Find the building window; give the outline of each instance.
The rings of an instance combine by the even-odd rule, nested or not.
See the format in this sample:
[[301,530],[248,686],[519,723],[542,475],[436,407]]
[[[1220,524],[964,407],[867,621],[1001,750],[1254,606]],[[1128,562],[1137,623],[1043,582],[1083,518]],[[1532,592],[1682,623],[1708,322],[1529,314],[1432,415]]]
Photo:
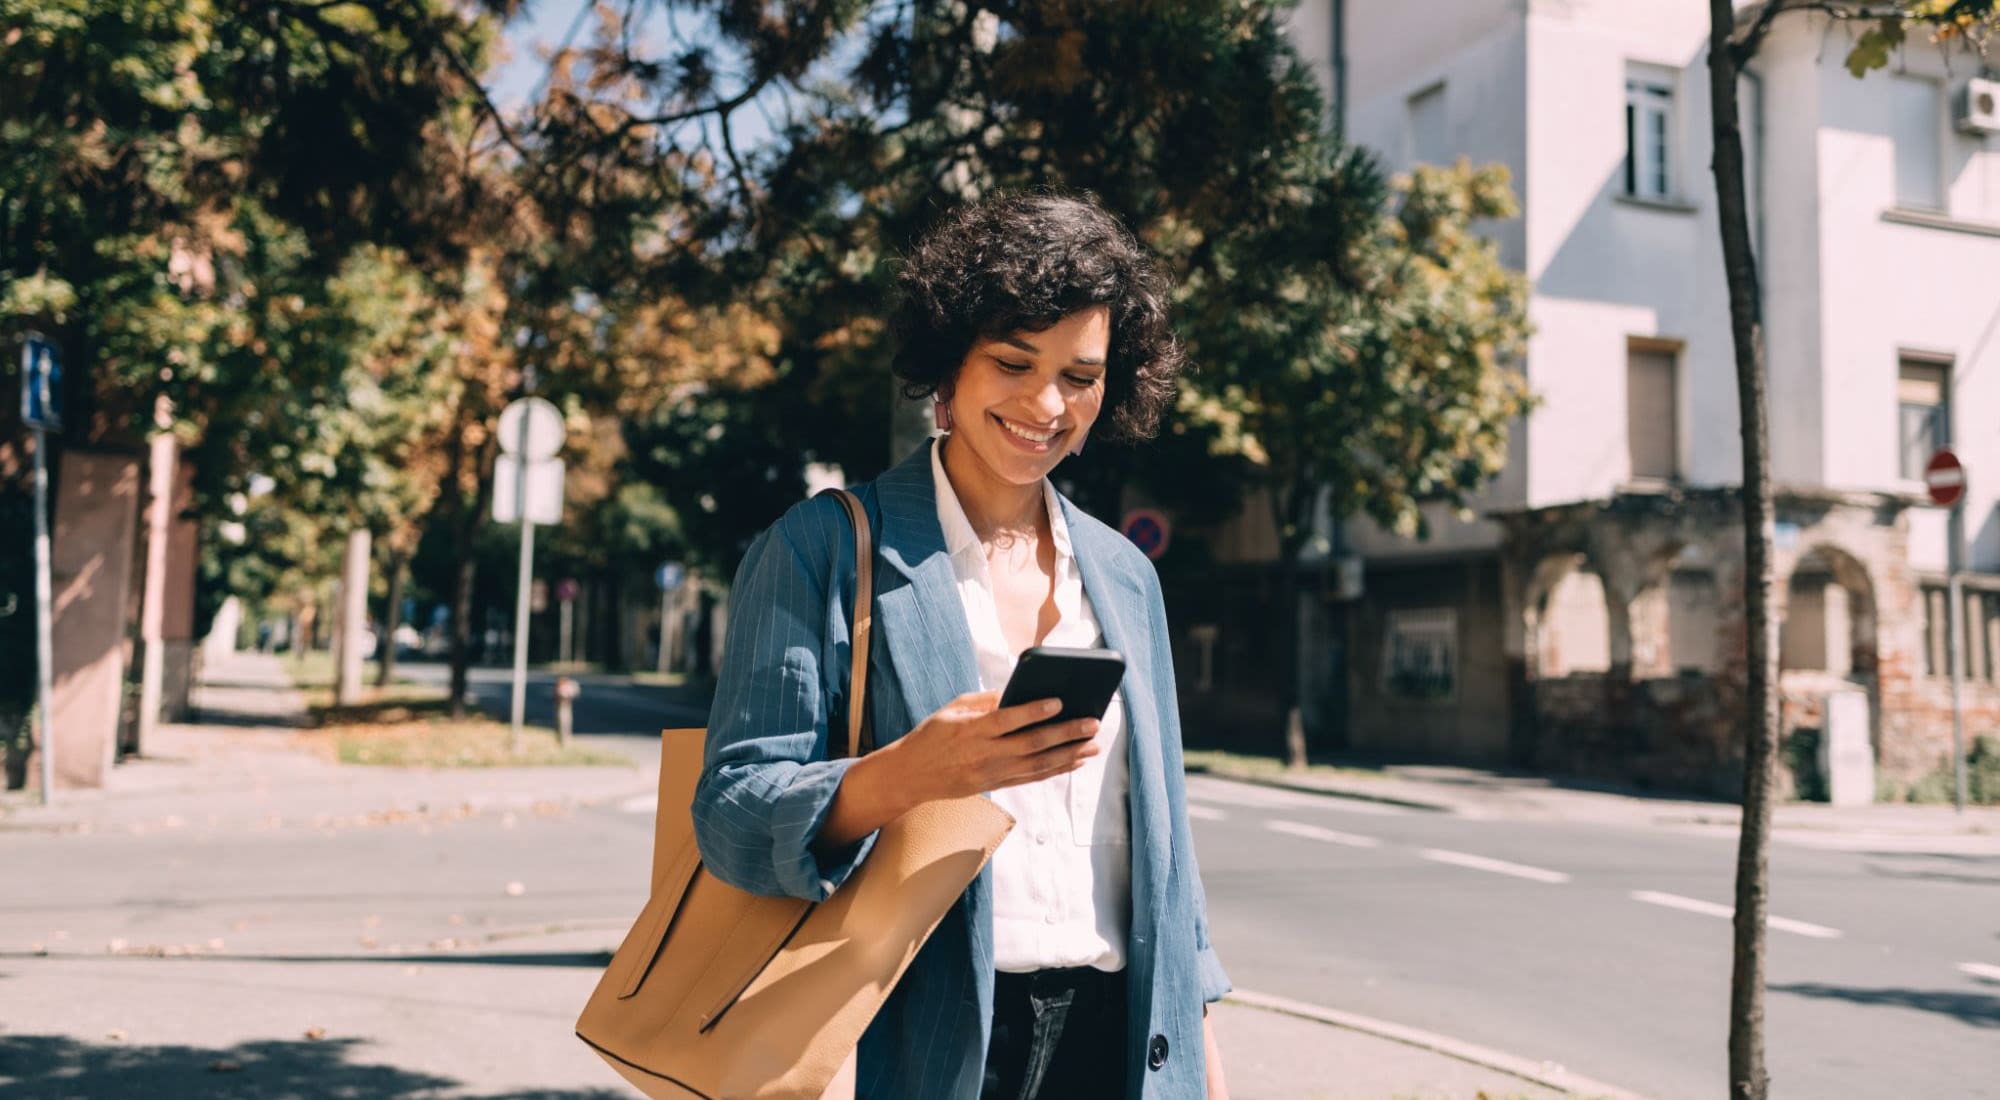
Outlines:
[[1628,77],[1626,84],[1626,157],[1624,171],[1626,195],[1666,202],[1673,197],[1672,136],[1674,132],[1674,93],[1671,79],[1663,73],[1635,73]]
[[[1964,675],[1968,682],[2000,683],[2000,590],[1966,587],[1961,591],[1964,601],[1961,624],[1965,639]],[[1925,632],[1925,674],[1932,677],[1947,678],[1951,675],[1949,640],[1948,589],[1944,584],[1927,584],[1922,588]]]
[[1677,458],[1677,352],[1670,346],[1634,343],[1628,347],[1627,397],[1628,435],[1631,478],[1673,480],[1680,474]]
[[1899,363],[1898,395],[1900,452],[1899,475],[1906,480],[1922,480],[1929,458],[1939,449],[1950,445],[1949,363],[1905,357]]
[[1943,210],[1942,165],[1943,95],[1941,85],[1935,81],[1905,76],[1891,76],[1886,89],[1891,112],[1890,123],[1895,162],[1895,206],[1903,208]]
[[1410,97],[1407,105],[1410,161],[1414,164],[1447,165],[1454,160],[1448,134],[1444,83],[1437,83]]
[[1457,664],[1456,614],[1452,609],[1389,611],[1384,649],[1384,691],[1392,699],[1422,702],[1449,702],[1455,697]]

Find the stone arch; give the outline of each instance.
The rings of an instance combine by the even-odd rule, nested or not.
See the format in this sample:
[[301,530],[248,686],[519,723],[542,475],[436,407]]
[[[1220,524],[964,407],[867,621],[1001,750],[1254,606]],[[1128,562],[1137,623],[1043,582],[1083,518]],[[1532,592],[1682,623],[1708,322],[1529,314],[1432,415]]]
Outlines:
[[1786,671],[1822,671],[1872,684],[1877,674],[1879,618],[1875,584],[1866,567],[1856,556],[1834,545],[1820,542],[1801,552],[1777,589],[1781,626],[1780,667]]
[[1668,543],[1643,563],[1630,613],[1634,680],[1677,678],[1684,674],[1711,674],[1718,668],[1720,647],[1718,635],[1722,600],[1713,554],[1702,544],[1676,540]]
[[1576,548],[1547,553],[1535,566],[1528,579],[1522,601],[1526,670],[1529,680],[1564,676],[1573,673],[1606,673],[1616,661],[1620,649],[1614,636],[1621,607],[1611,596],[1612,589],[1588,552]]

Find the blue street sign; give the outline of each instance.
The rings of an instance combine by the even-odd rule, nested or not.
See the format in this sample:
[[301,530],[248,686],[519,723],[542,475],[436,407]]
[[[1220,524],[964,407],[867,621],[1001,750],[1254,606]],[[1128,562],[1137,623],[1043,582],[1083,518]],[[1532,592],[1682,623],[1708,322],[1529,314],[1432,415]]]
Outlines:
[[684,577],[684,568],[680,563],[669,562],[661,564],[655,574],[656,586],[663,591],[670,591],[678,588]]
[[22,350],[22,418],[29,428],[51,431],[61,431],[59,396],[61,369],[55,346],[38,335],[30,333],[24,340]]

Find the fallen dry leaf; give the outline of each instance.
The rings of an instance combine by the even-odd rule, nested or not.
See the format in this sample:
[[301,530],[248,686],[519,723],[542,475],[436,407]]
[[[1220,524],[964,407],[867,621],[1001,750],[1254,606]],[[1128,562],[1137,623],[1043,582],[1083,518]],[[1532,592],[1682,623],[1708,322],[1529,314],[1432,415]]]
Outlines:
[[114,1029],[106,1033],[106,1039],[113,1042],[124,1042],[127,1038],[127,1032],[121,1029]]
[[326,1028],[315,1026],[305,1030],[303,1034],[304,1038],[311,1041],[317,1041],[323,1039],[326,1034]]

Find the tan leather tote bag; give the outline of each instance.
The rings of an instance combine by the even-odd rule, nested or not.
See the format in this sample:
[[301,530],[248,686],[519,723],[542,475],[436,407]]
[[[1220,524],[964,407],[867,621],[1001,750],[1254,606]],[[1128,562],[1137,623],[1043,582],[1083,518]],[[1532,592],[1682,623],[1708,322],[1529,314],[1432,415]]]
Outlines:
[[[814,1098],[853,1094],[853,1053],[863,1032],[930,933],[984,866],[1013,825],[1013,819],[988,799],[976,796],[924,803],[882,828],[868,857],[824,903],[749,894],[723,883],[705,869],[695,840],[691,804],[703,760],[705,729],[664,730],[650,899],[608,966],[576,1025],[576,1033],[644,1094],[656,1098]],[[872,639],[872,541],[865,511],[854,494],[834,489],[847,509],[856,537],[857,584],[853,613],[847,751],[858,756],[864,749],[868,656]]]

